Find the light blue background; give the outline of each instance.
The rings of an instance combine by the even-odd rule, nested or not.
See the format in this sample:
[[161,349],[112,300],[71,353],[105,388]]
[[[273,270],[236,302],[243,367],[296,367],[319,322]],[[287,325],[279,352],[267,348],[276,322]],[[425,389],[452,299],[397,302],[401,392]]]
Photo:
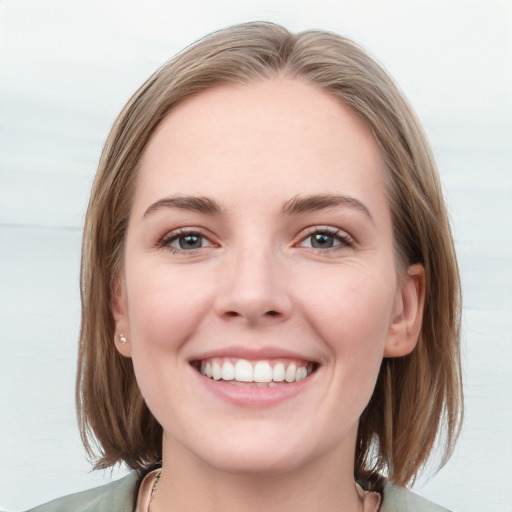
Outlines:
[[74,411],[74,383],[79,311],[78,281],[81,229],[88,193],[103,142],[121,106],[149,74],[184,46],[208,32],[238,22],[261,19],[279,22],[291,29],[325,28],[350,36],[363,45],[388,68],[405,91],[423,121],[435,151],[451,211],[463,280],[464,294],[465,377],[468,415],[462,437],[452,460],[432,481],[422,477],[415,490],[431,499],[459,512],[512,511],[512,447],[512,232],[512,3],[508,0],[309,1],[259,0],[255,2],[223,1],[2,0],[0,8],[0,508],[23,509],[62,495],[100,484],[112,474],[90,473],[79,440]]

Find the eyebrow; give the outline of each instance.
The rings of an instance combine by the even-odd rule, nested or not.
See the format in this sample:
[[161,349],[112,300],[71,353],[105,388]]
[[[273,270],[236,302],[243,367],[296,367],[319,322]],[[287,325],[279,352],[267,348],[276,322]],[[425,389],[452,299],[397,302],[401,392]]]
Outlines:
[[283,208],[283,214],[297,214],[325,209],[340,206],[347,206],[363,212],[373,223],[373,219],[368,208],[359,200],[350,196],[339,194],[319,194],[317,195],[301,196],[299,195],[286,202]]
[[[340,206],[348,206],[364,213],[373,223],[373,219],[367,207],[359,200],[350,196],[339,194],[318,194],[314,195],[303,196],[297,195],[285,203],[282,209],[282,213],[286,215],[298,214]],[[202,213],[219,215],[222,211],[221,206],[214,200],[208,197],[200,196],[177,195],[163,198],[151,204],[144,213],[144,217],[162,208],[175,208],[194,211]]]
[[207,197],[201,197],[180,195],[178,196],[172,196],[161,199],[150,205],[144,213],[144,217],[159,209],[167,207],[168,208],[175,208],[196,211],[202,213],[213,214],[217,214],[221,213],[221,207],[217,202]]

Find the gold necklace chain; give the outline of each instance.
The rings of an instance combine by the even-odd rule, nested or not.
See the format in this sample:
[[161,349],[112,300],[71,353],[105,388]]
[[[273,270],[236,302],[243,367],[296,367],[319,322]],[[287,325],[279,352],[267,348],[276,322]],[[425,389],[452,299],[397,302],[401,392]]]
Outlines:
[[153,478],[154,478],[154,480],[151,492],[150,499],[148,505],[148,512],[151,512],[151,506],[158,484],[161,474],[161,469]]
[[[161,475],[161,469],[154,475],[153,479],[153,483],[152,487],[149,501],[148,505],[147,512],[151,512],[151,507]],[[366,496],[362,495],[364,496],[360,496],[361,502],[361,510],[364,511],[365,502],[366,500]],[[360,484],[356,484],[357,486],[361,491],[362,493],[366,492],[358,485]],[[380,502],[377,510],[381,509],[380,508],[380,504],[382,504]],[[381,501],[380,499],[379,502]]]

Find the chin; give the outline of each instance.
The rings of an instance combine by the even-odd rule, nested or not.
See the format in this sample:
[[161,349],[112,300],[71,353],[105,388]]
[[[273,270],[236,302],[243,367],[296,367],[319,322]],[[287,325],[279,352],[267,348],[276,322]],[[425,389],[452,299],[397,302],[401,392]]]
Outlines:
[[276,428],[276,424],[271,422],[246,422],[242,425],[225,425],[221,428],[212,428],[211,433],[201,438],[189,439],[190,444],[183,440],[182,446],[208,467],[227,473],[240,475],[267,476],[291,472],[303,466],[323,453],[330,451],[335,443],[330,443],[327,436],[315,435],[314,429],[291,428],[288,424]]
[[291,472],[307,462],[306,461],[299,450],[294,450],[293,453],[283,453],[279,451],[256,447],[252,449],[233,449],[203,455],[202,461],[211,467],[220,471],[234,475],[262,477],[269,476]]

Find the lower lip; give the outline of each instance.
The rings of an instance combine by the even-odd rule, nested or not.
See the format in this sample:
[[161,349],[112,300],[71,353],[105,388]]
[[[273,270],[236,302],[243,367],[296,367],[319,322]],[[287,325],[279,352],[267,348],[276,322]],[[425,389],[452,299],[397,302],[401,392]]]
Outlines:
[[225,401],[237,406],[244,407],[259,408],[272,406],[296,396],[300,393],[304,391],[313,379],[315,372],[298,382],[281,384],[271,387],[264,387],[238,386],[225,381],[220,380],[216,381],[201,374],[195,370],[194,371],[200,382],[207,390]]

